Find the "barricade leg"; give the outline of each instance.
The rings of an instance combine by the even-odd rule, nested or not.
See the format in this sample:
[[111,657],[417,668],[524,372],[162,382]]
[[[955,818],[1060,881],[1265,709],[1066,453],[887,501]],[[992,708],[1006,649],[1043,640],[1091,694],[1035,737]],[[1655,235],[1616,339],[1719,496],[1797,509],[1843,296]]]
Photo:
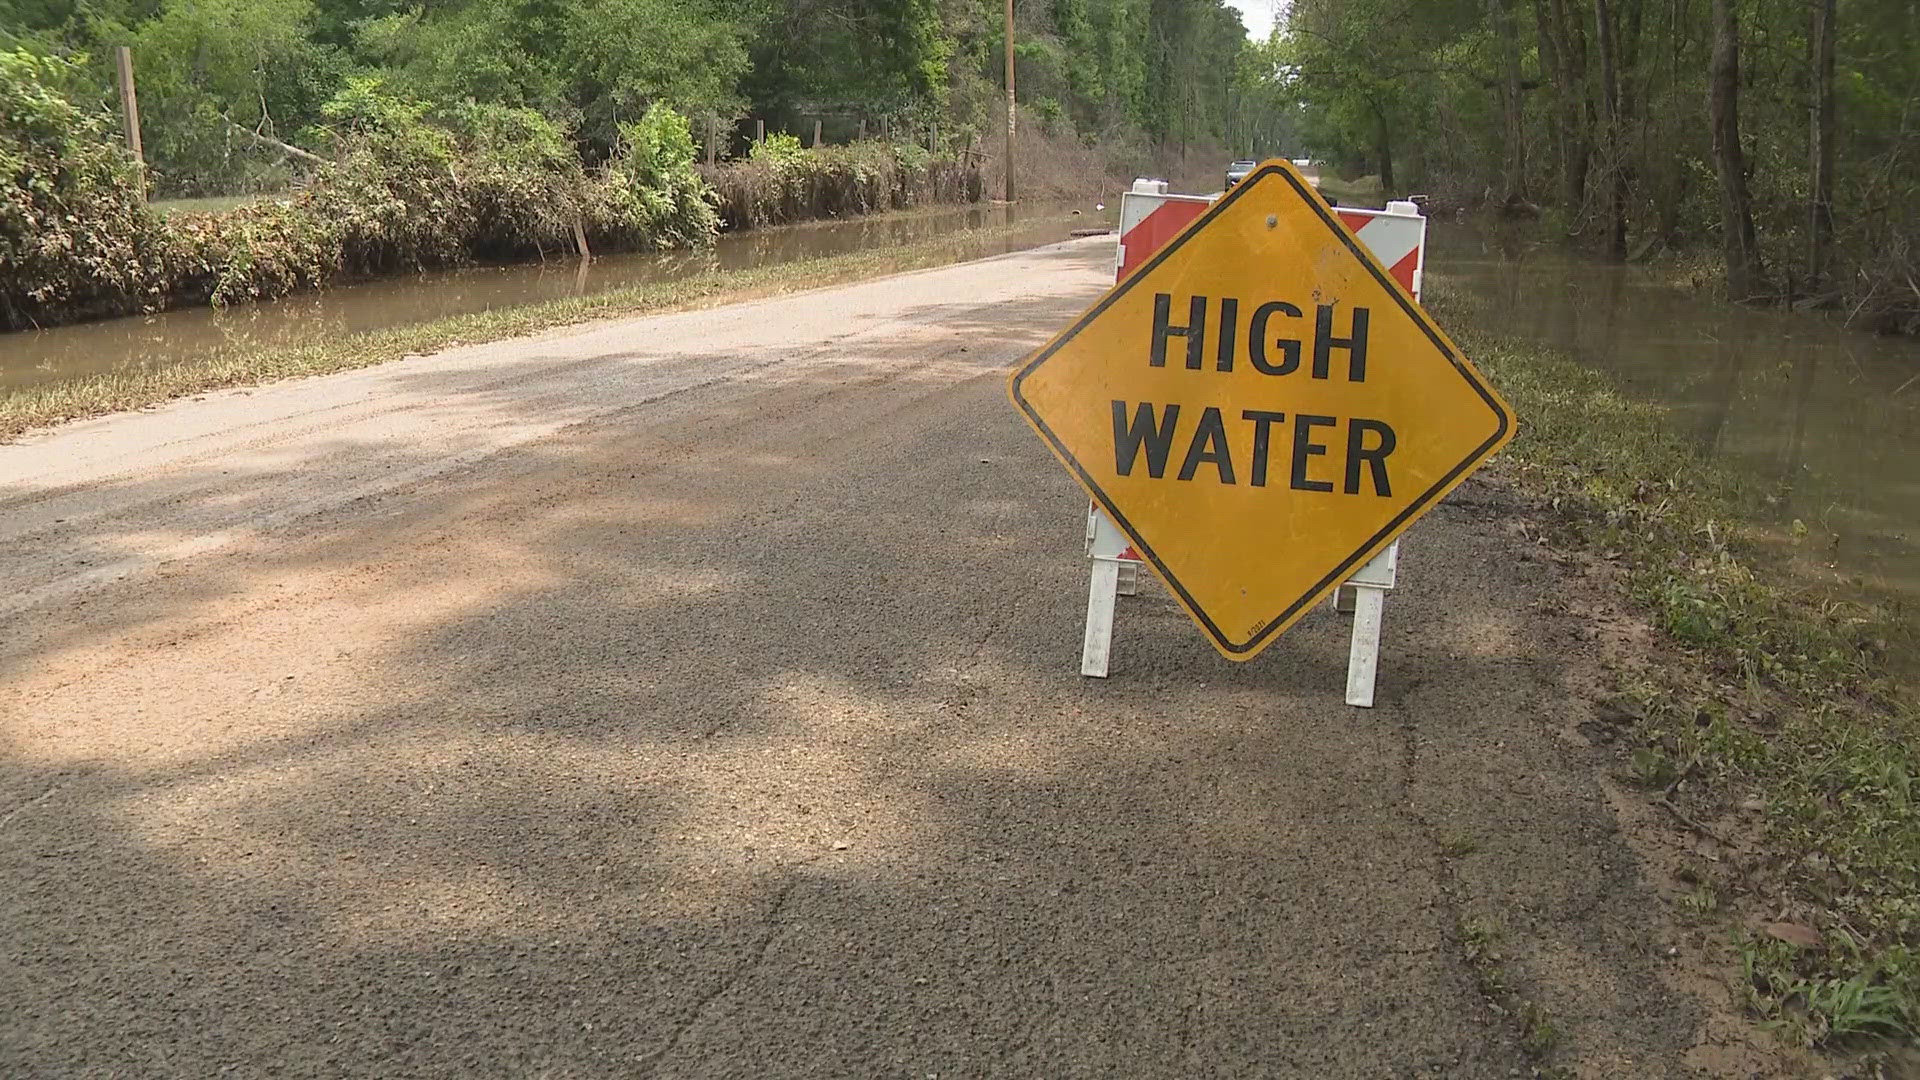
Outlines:
[[1351,639],[1346,701],[1350,706],[1373,707],[1384,602],[1387,590],[1357,585],[1353,590],[1355,616]]
[[1120,564],[1113,560],[1097,559],[1091,561],[1090,580],[1081,672],[1083,676],[1105,678],[1108,673],[1115,605],[1119,582]]

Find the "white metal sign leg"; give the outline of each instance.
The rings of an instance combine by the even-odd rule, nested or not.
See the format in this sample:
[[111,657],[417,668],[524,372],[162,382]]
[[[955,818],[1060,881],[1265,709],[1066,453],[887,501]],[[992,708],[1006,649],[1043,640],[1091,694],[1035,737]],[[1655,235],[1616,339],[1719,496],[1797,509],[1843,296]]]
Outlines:
[[1354,620],[1351,636],[1346,702],[1357,707],[1372,707],[1374,703],[1380,637],[1385,597],[1397,582],[1397,571],[1399,542],[1395,541],[1356,572],[1351,579],[1336,591],[1336,610],[1353,612]]
[[1108,674],[1115,606],[1121,565],[1113,560],[1096,559],[1091,562],[1089,591],[1081,671],[1083,676],[1105,678]]
[[1373,707],[1379,650],[1379,643],[1386,590],[1365,586],[1355,586],[1354,591],[1354,622],[1352,632],[1346,698],[1347,705],[1363,707]]

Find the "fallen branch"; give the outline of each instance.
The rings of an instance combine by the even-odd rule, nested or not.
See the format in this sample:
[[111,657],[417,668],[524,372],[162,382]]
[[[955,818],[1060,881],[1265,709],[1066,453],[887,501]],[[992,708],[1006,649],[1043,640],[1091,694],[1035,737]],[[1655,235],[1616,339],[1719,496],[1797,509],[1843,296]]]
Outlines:
[[1715,841],[1725,848],[1732,849],[1736,846],[1730,840],[1688,815],[1668,798],[1664,797],[1656,801],[1680,822],[1692,831]]
[[264,135],[243,126],[223,115],[222,119],[229,127],[255,142],[277,149],[290,156],[298,158],[316,165],[327,165],[326,160],[314,154],[269,136]]

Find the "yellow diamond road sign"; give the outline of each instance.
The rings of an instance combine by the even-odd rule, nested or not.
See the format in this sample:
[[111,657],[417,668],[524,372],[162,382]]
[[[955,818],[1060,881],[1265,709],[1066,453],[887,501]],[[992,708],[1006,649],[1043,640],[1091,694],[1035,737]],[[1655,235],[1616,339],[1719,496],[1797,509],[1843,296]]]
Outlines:
[[1290,164],[1275,160],[1258,169],[1013,373],[1010,397],[1059,457],[1128,536],[1224,655],[1242,660],[1257,654],[1507,442],[1514,427],[1508,407],[1421,308],[1358,241]]

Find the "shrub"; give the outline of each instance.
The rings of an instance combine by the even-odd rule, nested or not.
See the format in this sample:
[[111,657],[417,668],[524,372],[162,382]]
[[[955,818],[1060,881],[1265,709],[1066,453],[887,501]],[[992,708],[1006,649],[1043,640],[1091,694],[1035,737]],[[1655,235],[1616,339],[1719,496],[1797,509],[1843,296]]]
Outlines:
[[696,150],[687,118],[657,103],[637,122],[620,125],[621,147],[603,172],[598,190],[598,211],[592,232],[626,246],[644,248],[668,246],[696,247],[711,244],[719,223],[708,189],[695,166]]
[[78,106],[62,89],[80,81],[83,62],[8,50],[0,53],[0,315],[10,330],[44,322],[50,312],[111,310],[147,300],[153,274],[148,258],[157,223],[144,204],[139,167],[119,143],[112,115],[103,109]]
[[144,206],[137,166],[119,147],[111,113],[77,106],[66,87],[79,85],[79,63],[0,52],[0,249],[0,314],[9,328],[193,303],[227,303],[271,298],[349,278],[568,249],[577,226],[607,247],[637,249],[710,244],[719,222],[695,163],[687,119],[660,105],[621,129],[622,142],[614,158],[596,172],[583,167],[564,129],[532,110],[467,103],[439,110],[389,93],[377,78],[353,79],[323,110],[329,125],[301,136],[330,155],[307,189],[288,199],[259,202],[218,213],[157,215]]
[[978,170],[954,158],[932,154],[916,144],[891,144],[874,141],[806,150],[793,135],[776,134],[757,144],[747,160],[705,169],[723,223],[731,229],[750,229],[810,219],[838,217],[940,202],[974,201],[980,196]]

